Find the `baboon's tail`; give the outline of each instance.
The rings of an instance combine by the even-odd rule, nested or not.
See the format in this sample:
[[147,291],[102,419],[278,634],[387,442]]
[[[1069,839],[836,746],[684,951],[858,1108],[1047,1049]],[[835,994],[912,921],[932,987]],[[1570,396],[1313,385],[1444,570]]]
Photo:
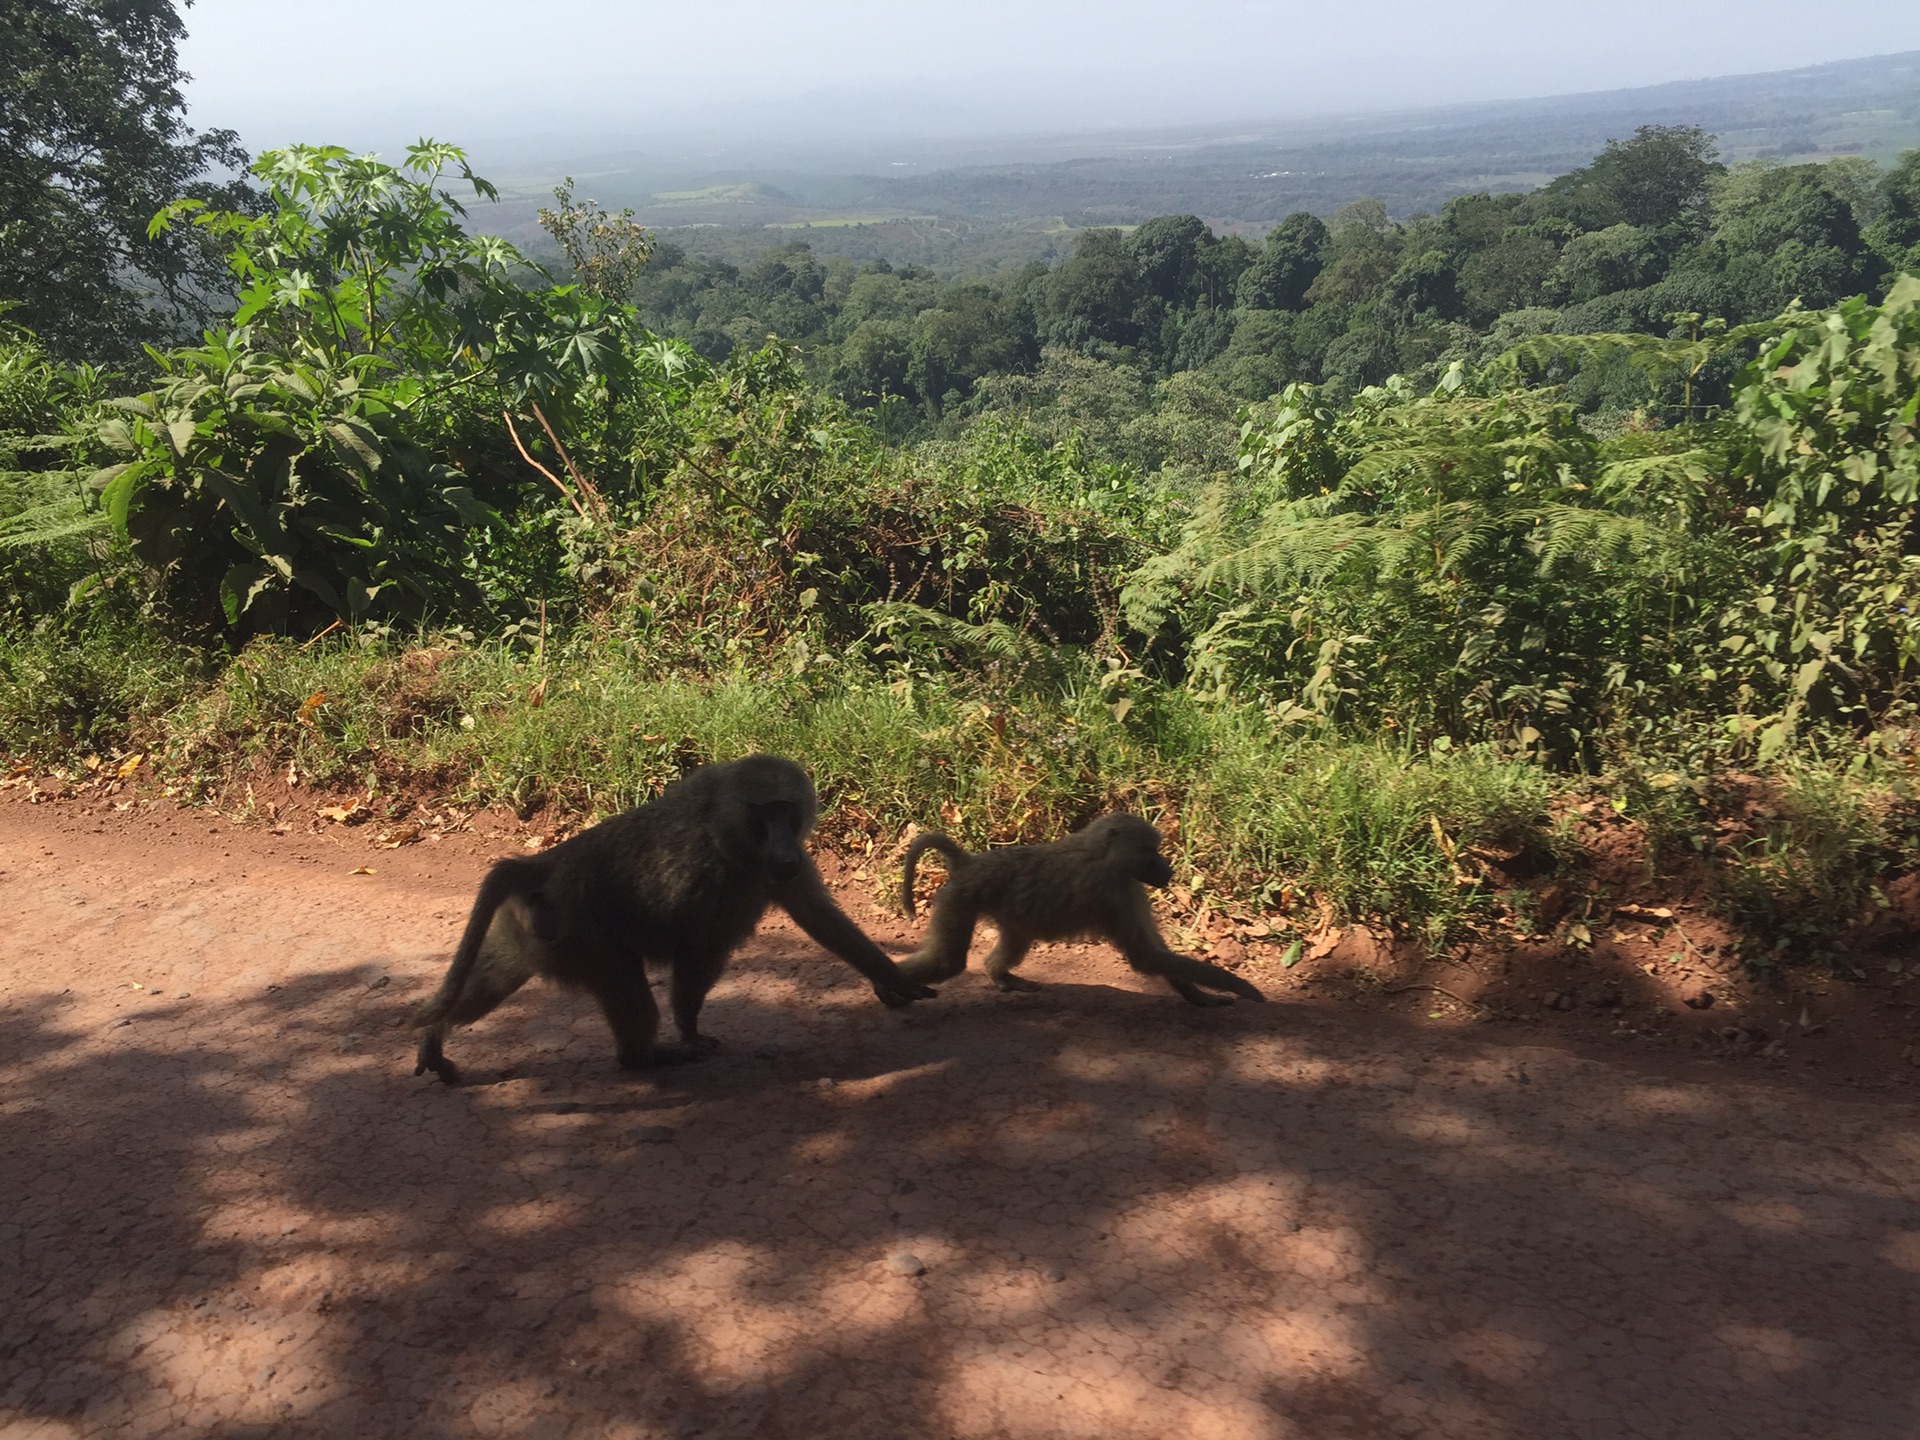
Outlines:
[[[496,911],[507,899],[535,891],[544,876],[544,867],[533,858],[509,857],[496,861],[481,883],[465,929],[440,990],[417,1007],[410,1022],[417,1029],[443,1025],[460,998],[486,938]],[[423,1063],[415,1073],[423,1073],[427,1065]]]
[[970,854],[950,838],[938,832],[925,832],[916,836],[909,846],[905,855],[902,897],[903,908],[910,919],[916,915],[914,888],[917,864],[921,854],[930,849],[939,851],[947,861],[950,875],[971,858]]

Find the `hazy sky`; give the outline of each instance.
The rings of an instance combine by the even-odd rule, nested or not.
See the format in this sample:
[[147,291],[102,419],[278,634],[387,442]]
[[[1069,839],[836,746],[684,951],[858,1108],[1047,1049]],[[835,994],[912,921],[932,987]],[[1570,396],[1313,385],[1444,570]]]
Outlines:
[[1910,0],[1193,0],[917,0],[627,0],[199,0],[186,12],[194,123],[237,127],[254,144],[327,136],[353,143],[426,132],[474,141],[536,130],[577,134],[616,130],[619,143],[642,143],[647,126],[691,129],[730,111],[736,129],[897,127],[902,136],[1268,118],[1608,89],[1920,49],[1920,3]]

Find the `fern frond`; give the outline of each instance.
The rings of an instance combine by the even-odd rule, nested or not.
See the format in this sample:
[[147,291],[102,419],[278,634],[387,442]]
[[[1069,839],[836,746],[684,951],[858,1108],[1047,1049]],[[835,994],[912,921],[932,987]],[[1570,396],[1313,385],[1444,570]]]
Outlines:
[[990,620],[976,624],[906,601],[882,601],[863,607],[871,635],[883,637],[901,653],[943,652],[977,670],[992,664],[1021,673],[1052,667],[1056,658],[1054,650],[1035,636],[1003,620]]
[[103,512],[87,510],[81,497],[73,496],[66,499],[25,509],[0,521],[0,550],[19,550],[103,533],[111,527],[108,518]]
[[1603,467],[1595,483],[1595,495],[1612,505],[1642,506],[1663,500],[1690,508],[1689,502],[1710,487],[1715,457],[1700,448],[1679,452],[1615,461]]
[[1202,588],[1218,585],[1260,593],[1291,588],[1320,581],[1349,566],[1370,567],[1386,534],[1393,528],[1371,517],[1350,513],[1296,518],[1285,514],[1262,528],[1250,543],[1206,561],[1197,568],[1195,583]]
[[1534,530],[1530,541],[1539,557],[1539,571],[1544,577],[1571,559],[1595,567],[1637,559],[1656,558],[1672,552],[1676,540],[1671,528],[1619,512],[1561,504],[1549,504],[1536,507],[1533,514]]
[[1624,357],[1634,366],[1655,372],[1692,369],[1714,352],[1720,337],[1701,341],[1660,337],[1646,334],[1598,333],[1579,335],[1541,335],[1530,337],[1498,356],[1489,364],[1493,375],[1508,379],[1520,379],[1529,368],[1544,368],[1559,362],[1576,368]]

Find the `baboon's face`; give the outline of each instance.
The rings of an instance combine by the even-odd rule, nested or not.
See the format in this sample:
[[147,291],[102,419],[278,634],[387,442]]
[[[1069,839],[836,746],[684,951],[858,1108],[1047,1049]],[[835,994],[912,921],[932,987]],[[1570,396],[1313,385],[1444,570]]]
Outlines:
[[716,783],[723,781],[711,822],[711,839],[722,856],[740,871],[778,884],[793,880],[808,868],[802,844],[818,815],[813,786],[802,771],[790,762],[767,756],[755,756],[715,770]]
[[1168,860],[1160,854],[1157,847],[1142,856],[1142,864],[1137,878],[1146,884],[1155,888],[1163,888],[1171,883],[1173,876],[1172,866]]
[[1119,862],[1123,872],[1149,886],[1162,889],[1171,883],[1174,874],[1170,862],[1160,853],[1161,837],[1157,829],[1141,818],[1129,815],[1117,815],[1106,821],[1108,849]]
[[798,805],[786,800],[748,806],[748,827],[764,873],[775,881],[787,881],[799,874],[805,862],[801,842],[804,831],[804,819]]

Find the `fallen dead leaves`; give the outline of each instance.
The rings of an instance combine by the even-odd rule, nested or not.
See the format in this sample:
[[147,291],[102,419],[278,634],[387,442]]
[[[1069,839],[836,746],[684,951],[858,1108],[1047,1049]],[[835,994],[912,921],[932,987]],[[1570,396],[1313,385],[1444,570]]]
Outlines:
[[144,752],[129,754],[116,751],[108,755],[87,755],[79,764],[77,774],[61,766],[41,773],[28,762],[17,763],[0,782],[0,790],[28,787],[30,803],[38,804],[87,791],[103,796],[116,795],[131,782],[148,758]]
[[438,840],[442,835],[467,828],[471,820],[470,814],[453,809],[416,809],[412,802],[397,799],[379,807],[365,798],[355,798],[342,803],[324,803],[316,805],[313,812],[317,819],[332,824],[355,827],[379,820],[386,820],[391,826],[375,834],[374,842],[379,848],[394,849],[428,840]]

